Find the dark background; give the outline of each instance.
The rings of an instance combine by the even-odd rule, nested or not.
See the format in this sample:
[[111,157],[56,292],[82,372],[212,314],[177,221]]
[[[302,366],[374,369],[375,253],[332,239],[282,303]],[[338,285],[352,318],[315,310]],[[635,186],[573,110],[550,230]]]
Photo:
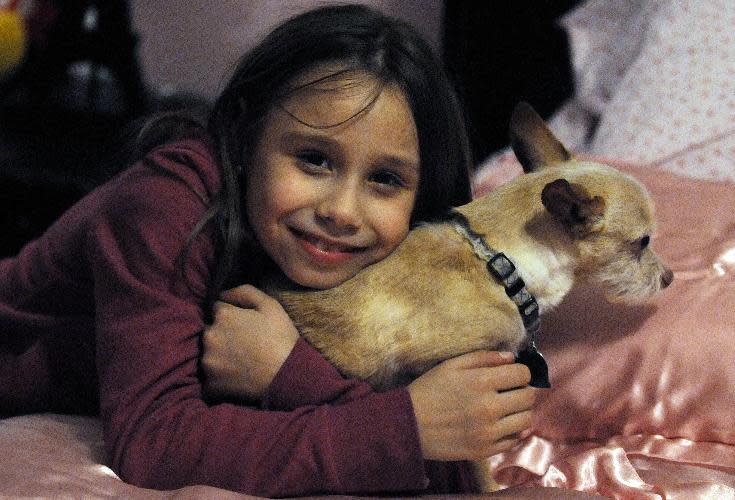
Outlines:
[[[164,101],[144,87],[136,52],[137,37],[129,21],[127,3],[120,0],[48,0],[55,22],[43,28],[41,42],[33,45],[25,62],[11,80],[0,81],[0,229],[0,257],[15,254],[25,242],[39,235],[56,217],[96,185],[104,181],[120,164],[117,148],[133,120],[154,111],[180,105],[175,96]],[[475,158],[478,162],[507,143],[507,123],[513,106],[520,100],[528,100],[546,118],[572,91],[566,36],[556,23],[557,18],[579,2],[567,0],[492,0],[483,2],[446,0],[443,51],[466,107]],[[84,12],[91,3],[98,9],[98,24],[93,33],[83,27]]]
[[464,95],[475,157],[478,162],[508,144],[507,127],[511,112],[516,103],[521,100],[529,101],[544,118],[548,117],[573,91],[567,37],[557,22],[558,18],[580,2],[571,0],[494,0],[473,2],[447,0],[445,4],[444,55]]

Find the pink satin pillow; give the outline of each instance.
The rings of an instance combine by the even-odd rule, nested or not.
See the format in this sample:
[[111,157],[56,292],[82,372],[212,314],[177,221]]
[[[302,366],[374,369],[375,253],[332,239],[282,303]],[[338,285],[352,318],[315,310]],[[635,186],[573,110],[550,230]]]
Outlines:
[[[535,435],[555,440],[599,439],[617,435],[654,434],[667,437],[735,444],[735,279],[735,184],[697,180],[646,168],[621,167],[646,184],[656,201],[658,230],[653,239],[653,246],[675,273],[675,282],[649,306],[637,307],[610,304],[593,289],[581,287],[573,291],[557,309],[544,316],[538,346],[549,362],[552,390],[541,391],[535,414]],[[492,188],[493,179],[486,176],[474,190],[479,194]]]

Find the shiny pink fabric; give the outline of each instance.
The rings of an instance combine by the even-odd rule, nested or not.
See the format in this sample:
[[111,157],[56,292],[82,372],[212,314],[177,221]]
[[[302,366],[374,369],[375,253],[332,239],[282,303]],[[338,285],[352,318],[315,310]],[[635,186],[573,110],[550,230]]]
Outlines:
[[[635,308],[609,304],[591,288],[576,289],[558,309],[544,316],[538,345],[549,361],[553,389],[541,392],[534,418],[533,432],[516,450],[494,457],[492,467],[498,480],[505,485],[531,484],[572,488],[622,499],[678,498],[735,499],[735,247],[735,184],[691,179],[651,169],[620,166],[647,185],[656,202],[658,227],[653,246],[675,273],[675,281],[652,305]],[[507,161],[475,185],[478,195],[520,171],[517,165]]]
[[551,441],[533,434],[512,452],[493,457],[492,466],[496,478],[501,484],[566,488],[600,494],[610,498],[627,499],[680,499],[735,500],[735,447],[718,443],[702,443],[681,439],[669,439],[655,435],[616,436],[606,440],[584,441]]
[[[176,490],[160,491],[136,487],[121,481],[110,468],[104,465],[101,422],[95,418],[50,414],[34,414],[0,420],[0,498],[5,499],[23,498],[100,500],[114,498],[133,500],[251,500],[260,498],[207,486],[191,486]],[[593,496],[567,489],[557,488],[524,487],[504,490],[499,496],[511,500],[583,500]],[[434,495],[429,497],[438,500],[462,498],[468,500],[484,498],[484,495]],[[321,496],[305,498],[325,498]]]
[[68,499],[81,498],[92,500],[115,498],[134,500],[199,500],[215,498],[225,500],[247,500],[258,498],[207,486],[195,486],[169,491],[156,491],[129,485],[121,481],[109,467],[105,466],[101,424],[96,418],[50,414],[36,414],[0,420],[0,498],[37,498],[41,499],[60,498]]

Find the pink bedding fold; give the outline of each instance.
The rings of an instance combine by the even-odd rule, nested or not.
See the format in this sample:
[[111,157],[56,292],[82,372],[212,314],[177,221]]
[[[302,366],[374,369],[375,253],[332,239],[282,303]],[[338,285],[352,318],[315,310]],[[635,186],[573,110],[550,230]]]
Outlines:
[[572,489],[597,493],[611,498],[630,499],[672,499],[676,498],[724,500],[735,499],[735,446],[716,443],[697,442],[681,439],[670,439],[653,435],[616,436],[604,441],[586,441],[574,443],[555,442],[536,436],[528,437],[523,444],[511,452],[494,457],[492,464],[496,478],[503,484],[519,484]]

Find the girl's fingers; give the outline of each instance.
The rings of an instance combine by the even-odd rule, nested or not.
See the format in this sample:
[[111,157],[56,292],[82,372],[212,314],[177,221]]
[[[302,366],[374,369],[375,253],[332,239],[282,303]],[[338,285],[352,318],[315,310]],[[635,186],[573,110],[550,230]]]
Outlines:
[[268,300],[272,300],[272,298],[254,286],[247,284],[223,291],[220,295],[220,300],[233,305],[244,308],[253,308],[258,309]]
[[522,388],[504,392],[497,395],[497,406],[502,409],[502,414],[509,415],[526,411],[531,409],[534,405],[538,391],[532,387],[527,386]]
[[482,368],[498,366],[513,363],[515,359],[514,354],[509,352],[488,351],[482,350],[480,351],[474,351],[451,359],[445,362],[452,365],[456,368],[470,369],[475,368]]
[[509,451],[518,444],[519,439],[517,435],[512,435],[503,438],[495,442],[492,446],[489,454],[484,453],[482,458],[485,458],[485,455],[492,455],[504,452]]
[[496,423],[493,430],[493,437],[494,441],[508,440],[517,439],[518,435],[525,430],[530,428],[532,424],[532,411],[530,410],[520,412],[511,414],[501,418]]
[[234,305],[228,301],[216,301],[213,305],[213,315],[218,318],[220,318],[223,323],[228,325],[251,318],[249,315],[253,314],[257,306],[254,303],[249,305],[242,302],[238,305]]
[[488,386],[497,391],[505,391],[528,386],[532,377],[527,366],[517,363],[511,364],[493,367],[487,369],[485,374]]
[[212,311],[213,317],[218,318],[222,321],[229,317],[229,311],[237,307],[227,302],[221,301],[215,301],[212,307]]

